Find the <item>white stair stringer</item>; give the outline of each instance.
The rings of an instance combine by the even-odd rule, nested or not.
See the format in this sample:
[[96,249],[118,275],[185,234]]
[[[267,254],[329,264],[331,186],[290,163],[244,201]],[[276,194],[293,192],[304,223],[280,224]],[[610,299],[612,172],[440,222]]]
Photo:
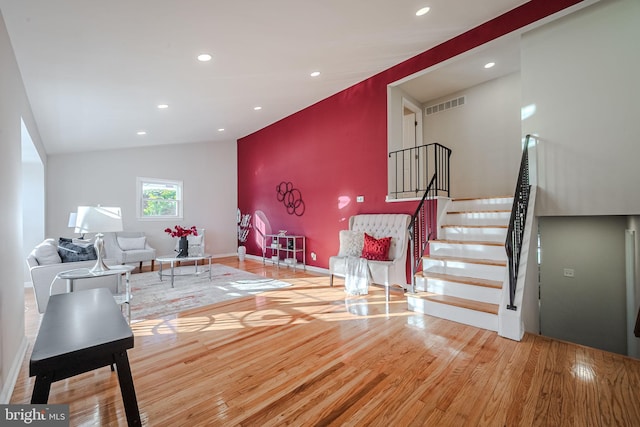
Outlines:
[[438,232],[438,239],[429,242],[429,256],[424,257],[422,261],[423,270],[416,275],[416,294],[407,294],[409,311],[410,310],[498,332],[499,324],[499,305],[503,296],[503,285],[506,274],[507,256],[504,248],[512,201],[510,197],[497,198],[452,200],[449,204]]

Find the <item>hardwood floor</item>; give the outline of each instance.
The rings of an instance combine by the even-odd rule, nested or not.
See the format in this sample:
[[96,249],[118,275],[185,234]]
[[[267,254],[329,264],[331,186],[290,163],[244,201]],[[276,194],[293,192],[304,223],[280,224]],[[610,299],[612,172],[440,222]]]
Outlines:
[[[292,287],[196,309],[169,318],[134,323],[135,347],[128,353],[144,426],[315,426],[336,425],[359,426],[610,426],[640,426],[640,361],[535,335],[526,335],[522,342],[511,341],[491,332],[407,311],[403,294],[393,291],[388,303],[381,288],[373,288],[368,296],[345,297],[340,279],[332,289],[327,277],[283,267],[279,269],[250,260],[240,263],[233,257],[214,261],[290,282]],[[52,384],[49,403],[70,403],[71,426],[127,425],[116,374],[105,368]],[[29,403],[34,379],[28,377],[28,361],[39,320],[31,290],[27,290],[27,335],[31,343],[10,403]]]

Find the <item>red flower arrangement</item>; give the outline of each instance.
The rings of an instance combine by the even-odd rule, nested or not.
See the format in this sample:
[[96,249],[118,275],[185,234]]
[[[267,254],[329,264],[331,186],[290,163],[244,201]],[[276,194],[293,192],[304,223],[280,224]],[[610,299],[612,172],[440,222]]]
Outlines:
[[173,230],[170,228],[166,228],[164,231],[170,235],[172,237],[185,237],[189,235],[199,236],[198,235],[196,227],[197,226],[193,226],[189,228],[184,228],[178,225],[176,225]]

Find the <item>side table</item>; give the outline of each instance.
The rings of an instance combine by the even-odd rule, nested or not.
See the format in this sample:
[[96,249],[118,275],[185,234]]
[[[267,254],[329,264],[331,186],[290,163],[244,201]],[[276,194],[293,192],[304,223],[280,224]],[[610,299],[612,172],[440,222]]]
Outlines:
[[[80,279],[88,279],[115,275],[118,276],[116,292],[113,296],[116,303],[121,307],[126,304],[127,308],[127,319],[130,323],[131,316],[130,301],[131,297],[130,284],[130,273],[135,267],[128,265],[119,265],[115,266],[109,266],[110,270],[96,272],[92,271],[88,268],[83,268],[64,271],[57,274],[56,279],[67,280],[67,292],[74,292],[74,281]],[[120,293],[122,276],[125,276],[125,282],[124,293]],[[55,281],[54,279],[52,286]]]

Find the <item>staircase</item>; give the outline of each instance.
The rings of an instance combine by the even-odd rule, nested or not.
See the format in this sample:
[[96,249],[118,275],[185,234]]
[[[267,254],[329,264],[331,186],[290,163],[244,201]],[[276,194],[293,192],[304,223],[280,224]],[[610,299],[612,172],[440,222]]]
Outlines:
[[498,314],[503,285],[507,276],[507,257],[505,249],[505,242],[513,200],[512,196],[481,199],[453,199],[448,205],[438,232],[438,239],[429,241],[428,256],[423,257],[422,270],[416,274],[416,293],[407,293],[409,310],[418,312],[498,332]]

